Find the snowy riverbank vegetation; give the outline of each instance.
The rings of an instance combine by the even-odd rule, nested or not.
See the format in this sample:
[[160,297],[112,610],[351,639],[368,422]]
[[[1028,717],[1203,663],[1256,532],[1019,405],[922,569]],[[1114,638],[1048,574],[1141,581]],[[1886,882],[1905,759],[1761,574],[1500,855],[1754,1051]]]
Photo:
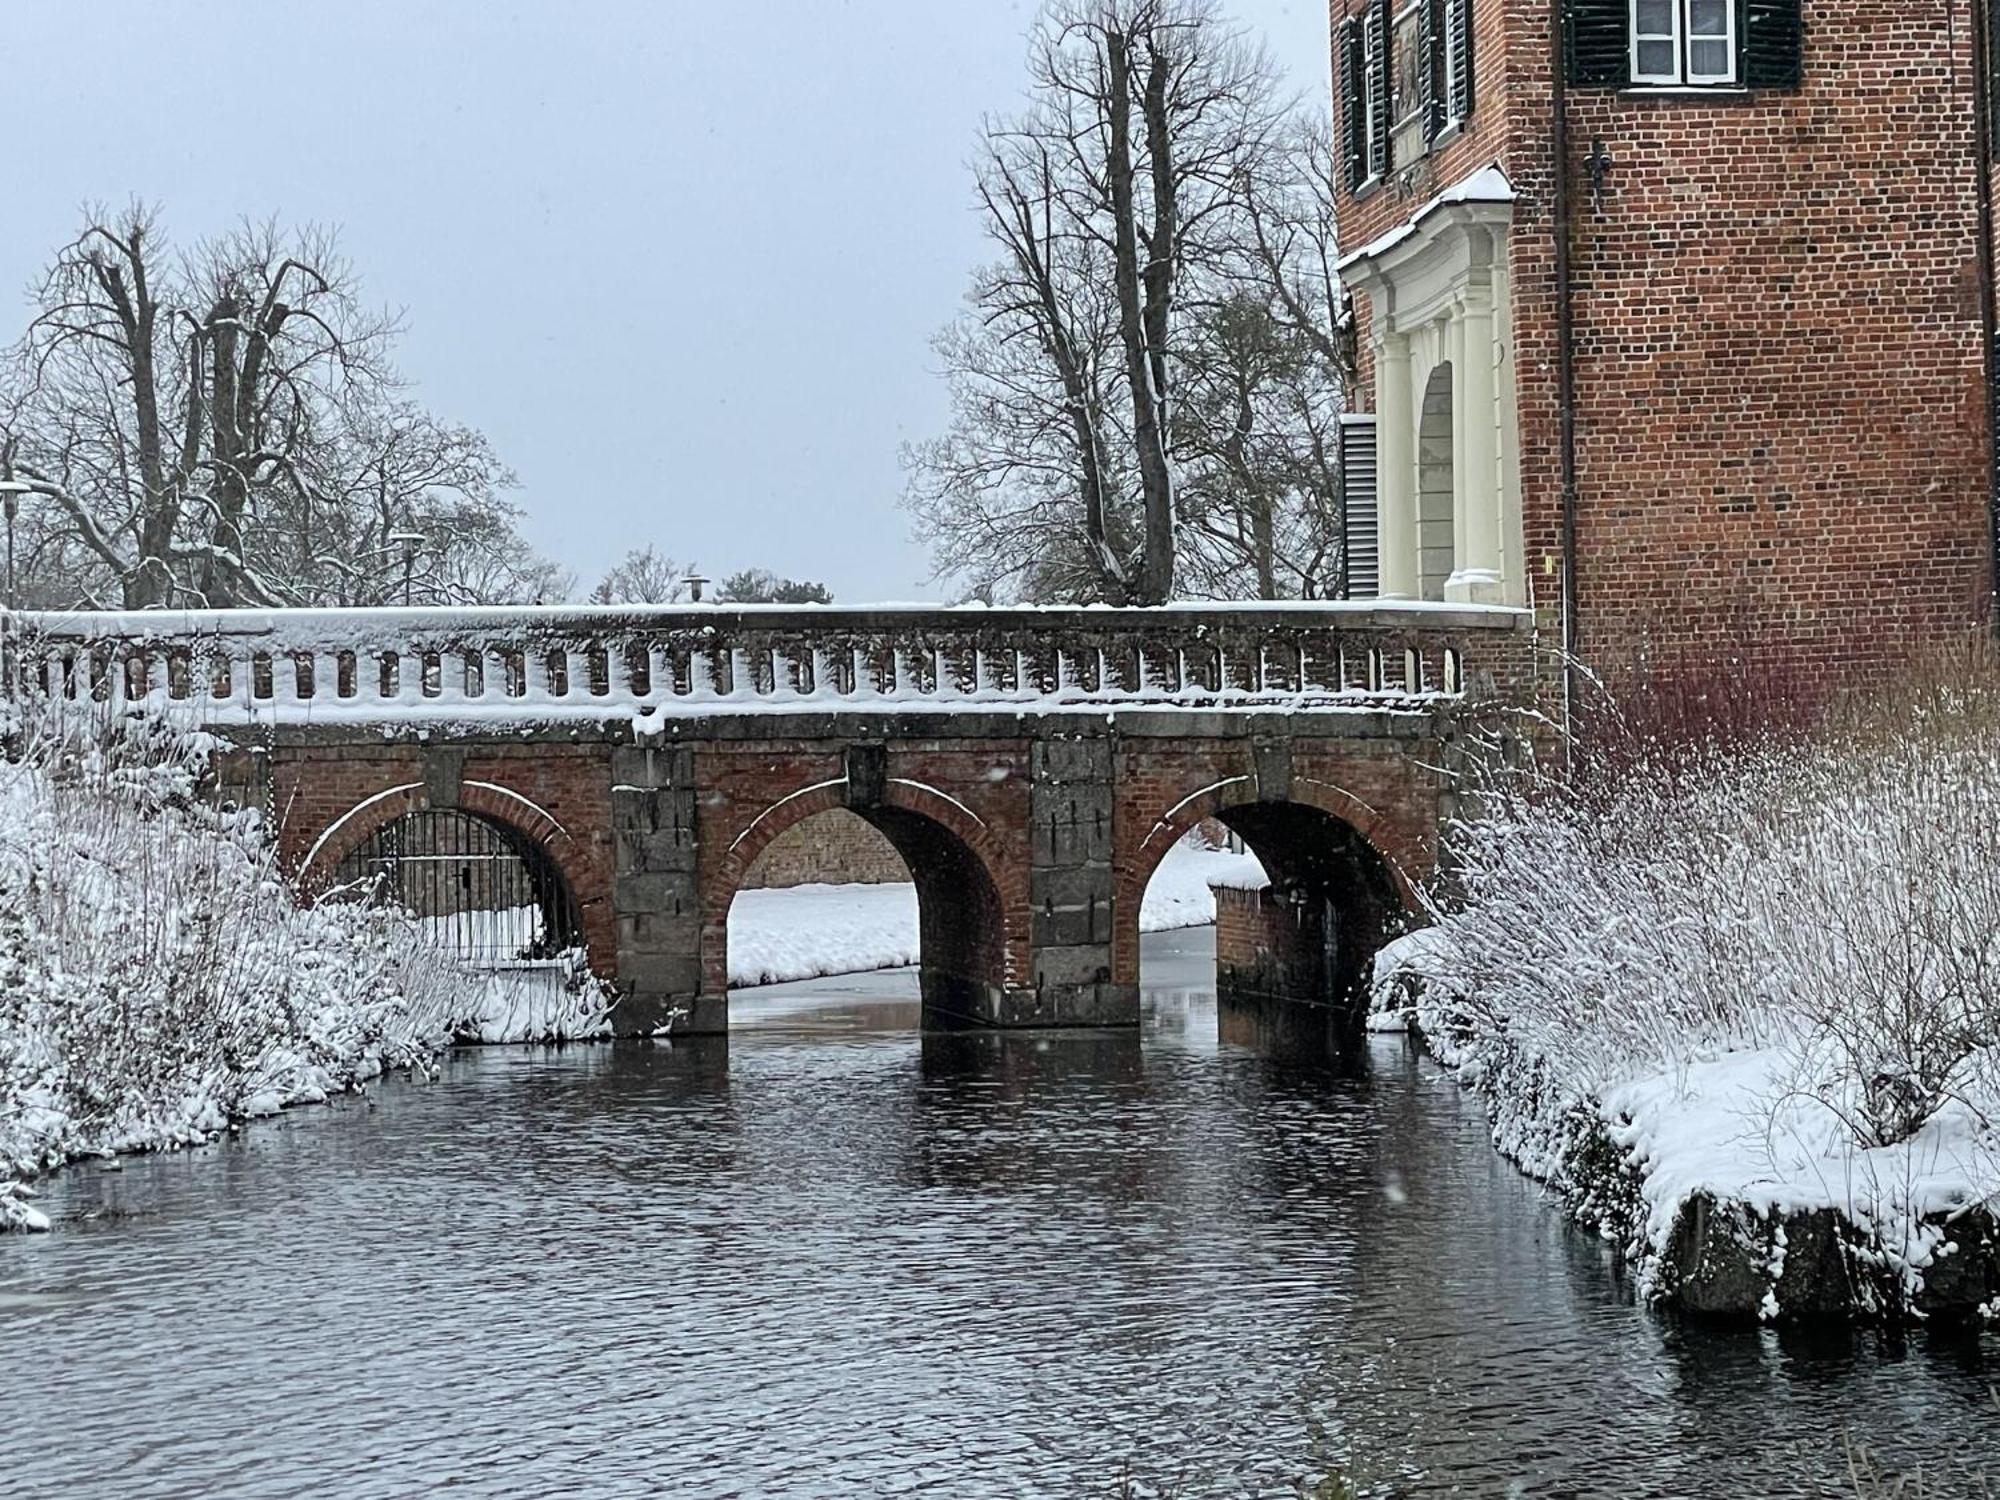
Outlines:
[[1746,726],[1740,693],[1715,716],[1693,695],[1665,714],[1642,708],[1600,735],[1595,765],[1571,781],[1520,771],[1492,779],[1484,820],[1458,830],[1458,888],[1433,927],[1393,945],[1378,966],[1378,1004],[1416,1002],[1414,1019],[1433,1052],[1489,1100],[1498,1145],[1627,1251],[1643,1293],[1695,1309],[1777,1316],[1852,1309],[1894,1315],[2000,1309],[2000,681],[1989,667],[1953,672],[1860,712],[1836,712],[1806,727],[1791,713]]
[[[0,768],[0,1183],[84,1156],[195,1143],[239,1120],[326,1097],[390,1068],[427,1068],[451,1040],[589,1033],[602,1027],[601,1001],[557,996],[535,1008],[421,942],[410,917],[346,901],[304,905],[281,873],[255,814],[217,810],[198,793],[208,741],[133,719],[108,724],[33,712],[14,721]],[[0,1226],[35,1226],[40,1218],[21,1190],[0,1188]]]

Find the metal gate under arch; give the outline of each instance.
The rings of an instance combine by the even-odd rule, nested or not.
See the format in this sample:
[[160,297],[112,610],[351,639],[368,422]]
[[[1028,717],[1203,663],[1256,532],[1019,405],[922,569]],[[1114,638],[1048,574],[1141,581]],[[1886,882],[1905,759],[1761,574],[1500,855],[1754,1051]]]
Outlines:
[[382,826],[340,860],[334,872],[334,888],[403,908],[413,914],[432,940],[471,966],[496,969],[549,964],[584,948],[581,915],[576,899],[550,855],[541,845],[501,823],[460,809],[422,809],[403,815]]

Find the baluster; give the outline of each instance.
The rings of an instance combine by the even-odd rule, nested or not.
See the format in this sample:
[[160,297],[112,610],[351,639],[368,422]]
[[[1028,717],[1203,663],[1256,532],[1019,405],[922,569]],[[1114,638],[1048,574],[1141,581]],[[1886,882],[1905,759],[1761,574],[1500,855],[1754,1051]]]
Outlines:
[[406,647],[398,652],[397,667],[397,703],[404,705],[420,705],[424,700],[425,654],[420,648]]
[[533,703],[547,702],[553,695],[548,666],[548,650],[523,647],[523,678],[524,696]]

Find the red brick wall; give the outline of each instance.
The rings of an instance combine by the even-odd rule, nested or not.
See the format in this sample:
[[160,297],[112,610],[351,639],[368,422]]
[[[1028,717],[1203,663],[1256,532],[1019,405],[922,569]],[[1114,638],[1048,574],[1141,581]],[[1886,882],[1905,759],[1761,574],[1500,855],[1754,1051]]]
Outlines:
[[912,873],[889,840],[857,815],[837,808],[796,824],[767,845],[743,874],[739,889],[782,888],[811,883],[882,883],[910,881]]
[[[885,805],[868,815],[908,856],[925,898],[927,951],[959,951],[972,971],[1010,989],[1029,983],[1029,757],[1027,741],[920,741],[889,747]],[[735,892],[766,848],[787,832],[842,808],[844,760],[834,748],[719,742],[693,747],[700,821],[701,954],[708,994],[726,988],[726,921]],[[608,976],[616,970],[610,768],[605,745],[532,744],[466,747],[460,805],[512,824],[548,847],[579,901],[593,966]],[[1126,984],[1138,978],[1138,913],[1145,886],[1165,849],[1190,827],[1257,798],[1257,756],[1248,741],[1143,738],[1120,742],[1113,814],[1116,919],[1112,978]],[[416,746],[294,744],[271,751],[270,806],[283,860],[296,872],[320,844],[307,875],[309,885],[382,823],[424,805],[423,751]],[[1405,886],[1425,879],[1435,864],[1440,782],[1430,741],[1386,736],[1291,744],[1292,800],[1343,819],[1367,839]],[[477,785],[489,782],[546,811],[544,820],[515,800]]]
[[1256,969],[1265,956],[1290,952],[1289,929],[1298,919],[1290,907],[1271,899],[1269,891],[1215,887],[1216,911],[1215,955],[1218,966],[1249,972]]
[[[1979,329],[1970,27],[1964,8],[1886,0],[1823,0],[1807,7],[1803,90],[1709,99],[1573,89],[1570,96],[1578,476],[1578,625],[1585,658],[1611,664],[1645,647],[1696,656],[1775,646],[1812,675],[1864,674],[1976,619],[1986,592],[1986,429]],[[1553,624],[1561,530],[1551,196],[1549,10],[1546,0],[1478,0],[1477,127],[1437,157],[1437,182],[1402,204],[1386,192],[1342,204],[1343,244],[1355,248],[1388,227],[1439,186],[1498,158],[1518,192],[1510,249],[1525,556],[1538,604]],[[1598,138],[1613,161],[1601,201],[1593,198],[1580,164]],[[1335,19],[1361,0],[1333,0]]]

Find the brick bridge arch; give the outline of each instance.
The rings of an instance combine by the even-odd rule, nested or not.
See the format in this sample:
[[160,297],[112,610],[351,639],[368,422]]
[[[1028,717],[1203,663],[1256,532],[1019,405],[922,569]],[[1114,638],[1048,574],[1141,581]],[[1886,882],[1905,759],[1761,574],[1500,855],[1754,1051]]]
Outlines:
[[[1246,746],[1242,754],[1178,765],[1179,781],[1169,772],[1132,780],[1153,790],[1153,803],[1131,797],[1121,802],[1121,833],[1114,877],[1112,979],[1123,990],[1136,991],[1140,980],[1140,919],[1146,890],[1170,848],[1197,825],[1213,818],[1237,833],[1263,863],[1275,889],[1314,906],[1310,919],[1295,923],[1278,945],[1303,951],[1327,938],[1318,923],[1332,924],[1339,931],[1344,973],[1330,983],[1337,997],[1365,981],[1364,967],[1398,913],[1418,911],[1416,884],[1435,866],[1437,789],[1431,776],[1405,757],[1393,763],[1367,759],[1294,771],[1289,758],[1276,776]],[[1383,799],[1377,804],[1339,782],[1360,781]],[[1314,988],[1293,981],[1294,992]]]
[[321,892],[341,862],[373,836],[400,819],[423,811],[454,810],[470,813],[537,847],[548,859],[582,918],[587,961],[599,975],[615,975],[617,957],[609,923],[609,896],[583,845],[553,812],[521,792],[492,780],[468,779],[457,783],[455,799],[440,803],[424,780],[402,781],[362,797],[316,828],[288,828],[286,843],[304,852],[294,855],[294,876],[302,890]]
[[838,809],[855,813],[884,835],[900,854],[918,893],[920,931],[919,948],[925,1006],[941,1015],[975,1016],[990,1008],[996,997],[1019,986],[1029,939],[1016,902],[1002,894],[1020,883],[1007,853],[988,822],[952,793],[908,777],[885,776],[878,795],[858,805],[846,774],[799,787],[764,806],[737,831],[703,883],[701,917],[702,983],[704,994],[724,994],[728,987],[728,916],[746,873],[770,842],[810,819]]

